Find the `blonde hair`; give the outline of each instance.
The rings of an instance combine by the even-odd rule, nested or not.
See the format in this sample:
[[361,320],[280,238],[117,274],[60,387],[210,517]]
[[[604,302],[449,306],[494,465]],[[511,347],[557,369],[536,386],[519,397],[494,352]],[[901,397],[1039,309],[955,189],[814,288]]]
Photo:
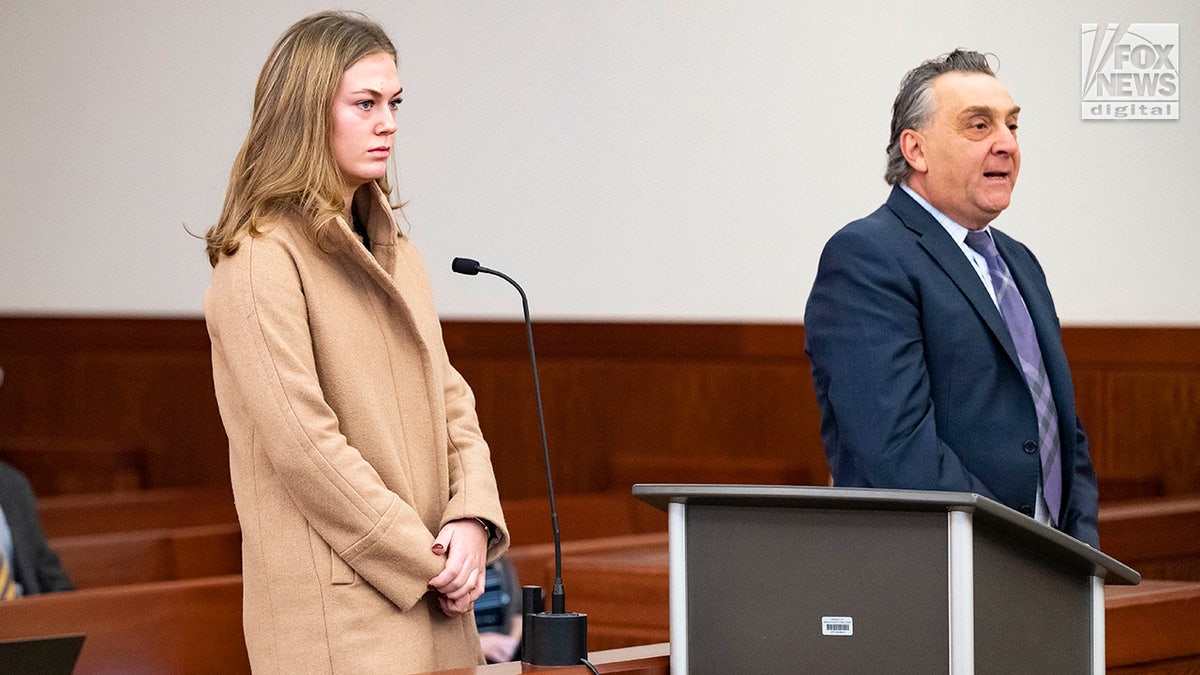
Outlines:
[[[342,177],[330,150],[331,109],[342,74],[361,58],[383,52],[397,60],[396,49],[381,27],[361,14],[330,11],[310,15],[293,24],[276,42],[258,78],[249,132],[233,164],[220,219],[204,234],[209,261],[214,267],[222,256],[235,254],[244,236],[261,236],[259,224],[264,218],[290,213],[300,216],[306,224],[308,236],[320,247],[325,229],[346,209]],[[374,181],[385,195],[391,193],[385,176]]]

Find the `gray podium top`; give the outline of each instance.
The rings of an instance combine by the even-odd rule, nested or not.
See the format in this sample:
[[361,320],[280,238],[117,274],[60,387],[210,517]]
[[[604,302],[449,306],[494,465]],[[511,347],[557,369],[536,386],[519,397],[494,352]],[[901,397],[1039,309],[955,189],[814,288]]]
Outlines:
[[886,489],[704,484],[635,484],[631,492],[635,497],[664,511],[673,503],[704,505],[903,511],[961,511],[971,513],[975,522],[1003,532],[1018,544],[1049,553],[1063,564],[1116,585],[1136,585],[1142,580],[1138,572],[1091,546],[979,494],[954,492]]

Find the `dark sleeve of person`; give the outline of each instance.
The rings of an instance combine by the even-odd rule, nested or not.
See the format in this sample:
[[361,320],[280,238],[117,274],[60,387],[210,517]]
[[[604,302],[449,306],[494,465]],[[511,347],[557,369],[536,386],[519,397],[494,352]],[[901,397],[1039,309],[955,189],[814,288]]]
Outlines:
[[1075,434],[1075,448],[1070,465],[1064,465],[1064,472],[1070,472],[1065,477],[1071,482],[1061,528],[1064,532],[1095,548],[1100,549],[1098,530],[1098,485],[1093,464],[1090,457],[1090,447],[1081,423],[1076,417]]
[[35,495],[27,479],[15,469],[6,465],[0,465],[0,469],[3,473],[3,489],[8,493],[3,502],[4,513],[12,534],[14,550],[13,567],[16,579],[26,595],[67,591],[75,589],[55,552],[49,548],[37,511]]

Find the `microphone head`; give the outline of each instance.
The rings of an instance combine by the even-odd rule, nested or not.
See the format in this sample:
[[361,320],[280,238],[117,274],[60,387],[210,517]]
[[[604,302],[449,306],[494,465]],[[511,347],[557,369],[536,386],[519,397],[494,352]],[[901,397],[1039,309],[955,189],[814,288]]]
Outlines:
[[452,271],[456,273],[467,275],[476,275],[479,273],[480,263],[477,261],[469,258],[455,257],[452,262]]

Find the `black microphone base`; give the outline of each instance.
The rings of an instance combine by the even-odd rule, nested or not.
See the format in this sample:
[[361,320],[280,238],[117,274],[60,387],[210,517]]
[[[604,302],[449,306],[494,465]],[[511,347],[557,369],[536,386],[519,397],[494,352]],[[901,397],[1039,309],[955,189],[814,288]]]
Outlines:
[[579,665],[583,659],[587,659],[587,614],[568,612],[558,613],[542,612],[529,615],[532,630],[523,636],[523,663],[539,666],[570,666]]

